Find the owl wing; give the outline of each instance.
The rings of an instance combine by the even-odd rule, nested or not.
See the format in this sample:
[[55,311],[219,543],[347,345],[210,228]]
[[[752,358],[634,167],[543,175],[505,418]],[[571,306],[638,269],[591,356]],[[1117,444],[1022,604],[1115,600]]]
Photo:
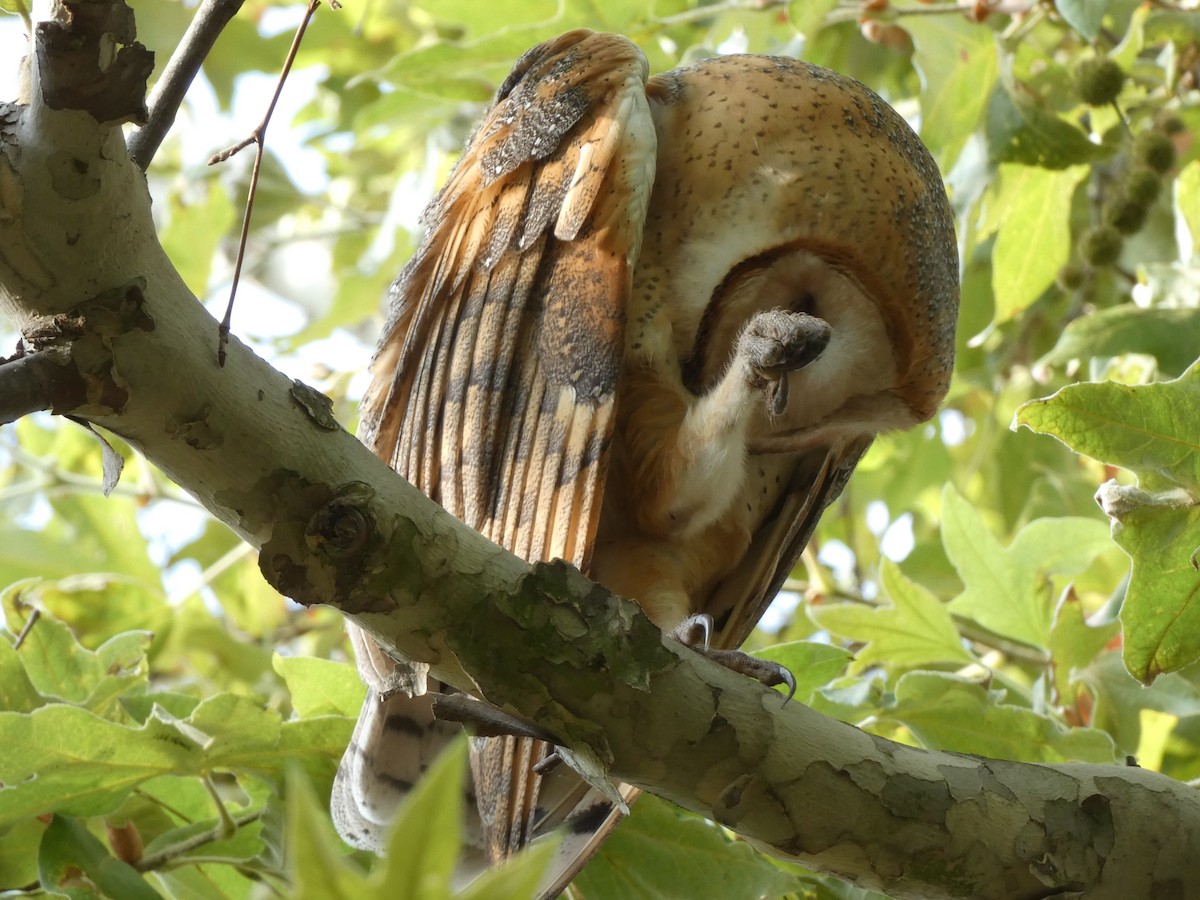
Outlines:
[[[613,410],[624,345],[625,312],[653,178],[656,142],[645,93],[647,66],[641,51],[623,38],[580,30],[535,47],[519,60],[443,188],[426,211],[427,237],[391,289],[391,314],[372,365],[373,379],[361,406],[360,438],[393,468],[468,525],[528,561],[562,558],[586,571],[596,530],[613,426]],[[339,773],[333,800],[338,827],[349,842],[377,849],[378,835],[396,800],[378,795],[402,792],[448,735],[429,718],[427,690],[441,689],[415,667],[392,660],[366,635],[357,634],[360,670],[372,690]],[[538,802],[540,778],[533,770],[545,746],[526,738],[490,738],[473,741],[472,764],[482,843],[491,862],[502,859],[578,808],[584,794],[559,785],[548,808]]]
[[740,646],[753,630],[798,563],[826,508],[839,497],[858,462],[869,447],[872,438],[865,437],[835,447],[815,448],[798,457],[787,484],[773,508],[763,519],[752,535],[749,547],[736,568],[718,582],[698,608],[713,617],[714,627],[713,645],[719,649],[732,649]]

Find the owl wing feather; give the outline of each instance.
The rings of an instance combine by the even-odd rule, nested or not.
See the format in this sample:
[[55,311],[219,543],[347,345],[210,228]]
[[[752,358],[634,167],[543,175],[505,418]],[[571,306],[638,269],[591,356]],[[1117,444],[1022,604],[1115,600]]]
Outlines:
[[[575,31],[533,48],[518,61],[444,186],[425,212],[426,238],[391,289],[391,314],[372,365],[373,379],[361,405],[360,438],[415,486],[476,530],[529,561],[562,558],[586,571],[594,540],[614,421],[613,409],[624,347],[625,311],[652,183],[656,144],[645,93],[647,66],[639,49],[621,37]],[[333,801],[340,831],[376,849],[386,814],[372,794],[407,787],[410,771],[387,757],[427,755],[450,739],[441,723],[431,722],[424,690],[443,689],[415,666],[391,659],[366,635],[356,634],[361,671],[372,690],[339,773]],[[492,862],[502,859],[580,808],[579,785],[558,783],[548,809],[538,805],[540,778],[533,769],[547,747],[529,738],[485,738],[472,741],[472,769],[484,849]]]
[[819,447],[798,458],[787,487],[770,513],[766,515],[752,535],[750,545],[736,568],[717,583],[698,605],[699,611],[709,614],[715,623],[712,645],[719,649],[736,649],[746,640],[796,567],[826,508],[838,498],[858,462],[871,444],[871,438],[860,439],[830,447]]

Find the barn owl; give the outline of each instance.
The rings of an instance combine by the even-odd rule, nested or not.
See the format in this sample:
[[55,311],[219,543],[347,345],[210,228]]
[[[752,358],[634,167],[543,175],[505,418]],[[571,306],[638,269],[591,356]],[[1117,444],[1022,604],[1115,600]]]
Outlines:
[[[711,59],[649,79],[644,55],[623,37],[579,30],[534,47],[517,62],[425,216],[426,237],[391,289],[390,310],[361,409],[363,441],[407,479],[467,524],[528,561],[563,558],[618,594],[635,600],[663,631],[680,633],[698,619],[708,623],[710,651],[738,668],[736,653],[795,564],[822,512],[838,493],[875,434],[927,421],[947,391],[953,360],[959,270],[951,214],[937,166],[905,122],[880,98],[850,78],[791,59],[746,55]],[[430,698],[446,688],[350,625],[361,671],[370,691],[333,789],[332,816],[348,843],[377,851],[397,802],[459,726],[434,719]],[[472,828],[478,866],[494,863],[555,828],[566,835],[541,894],[552,897],[566,885],[619,817],[612,804],[561,767],[539,774],[534,767],[550,748],[528,737],[472,739]]]

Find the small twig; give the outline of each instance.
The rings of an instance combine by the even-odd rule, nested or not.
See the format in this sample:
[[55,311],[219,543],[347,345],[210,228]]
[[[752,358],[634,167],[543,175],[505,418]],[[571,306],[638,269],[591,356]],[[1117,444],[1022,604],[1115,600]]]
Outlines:
[[533,766],[533,771],[540,776],[544,776],[558,767],[563,761],[557,750],[552,750]]
[[715,18],[724,12],[739,11],[765,11],[772,8],[786,5],[787,0],[723,0],[725,1],[698,7],[668,16],[653,17],[651,21],[656,25],[668,27]]
[[31,610],[29,617],[26,622],[21,631],[17,636],[13,645],[13,650],[19,650],[25,640],[40,617],[41,613],[39,608],[35,607]]
[[469,726],[475,736],[488,737],[513,736],[530,738],[556,744],[559,740],[547,731],[508,714],[490,704],[463,694],[441,694],[433,697],[433,711],[436,718],[445,721],[459,722]]
[[209,774],[202,775],[202,781],[216,807],[220,823],[214,831],[222,838],[228,838],[236,832],[238,826],[235,820],[229,812]]
[[[265,147],[266,132],[308,25],[322,0],[309,0],[309,4],[288,52],[272,98],[262,120],[247,138],[209,158],[209,165],[214,165],[225,161],[252,144],[256,144],[256,153],[251,175],[240,238],[228,303],[218,331],[218,363],[223,368],[226,358],[226,348],[230,331],[232,310],[244,260],[249,228]],[[331,9],[340,9],[339,0],[330,0]]]
[[169,865],[172,861],[190,851],[209,843],[224,839],[230,835],[227,829],[231,826],[235,830],[260,819],[265,813],[265,809],[230,819],[222,803],[218,805],[224,818],[213,829],[197,834],[165,847],[155,853],[146,855],[136,863],[135,868],[142,873]]
[[[901,7],[889,5],[886,9],[886,20],[890,22],[896,21],[906,16],[935,16],[953,14],[962,15],[968,7],[964,7],[954,0],[955,2]],[[860,2],[836,6],[824,18],[823,25],[828,26],[860,21],[864,14],[864,7]]]
[[178,111],[189,88],[222,31],[240,9],[245,0],[203,0],[186,32],[168,62],[148,98],[149,114],[146,124],[131,135],[128,142],[129,155],[142,171],[146,170],[174,122]]

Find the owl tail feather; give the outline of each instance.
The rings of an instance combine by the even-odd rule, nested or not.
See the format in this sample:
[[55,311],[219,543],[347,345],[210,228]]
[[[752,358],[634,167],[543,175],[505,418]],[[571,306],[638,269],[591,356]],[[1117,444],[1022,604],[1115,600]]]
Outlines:
[[[330,803],[334,825],[344,840],[352,846],[381,855],[386,851],[389,826],[402,802],[437,756],[462,733],[462,725],[437,719],[433,711],[433,697],[449,689],[430,678],[426,694],[382,693],[370,688],[349,745],[338,768]],[[522,738],[476,738],[471,741],[472,773],[465,788],[465,840],[455,877],[455,890],[463,887],[489,867],[531,843],[554,834],[560,842],[539,889],[538,898],[557,897],[597,849],[621,816],[611,801],[585,784],[575,773],[560,764],[540,778],[533,795],[505,810],[490,809],[480,814],[474,782],[483,762],[504,751],[503,743],[509,743],[508,752],[525,752],[532,743],[540,754],[545,744]],[[628,802],[637,791],[622,784],[621,793]]]

